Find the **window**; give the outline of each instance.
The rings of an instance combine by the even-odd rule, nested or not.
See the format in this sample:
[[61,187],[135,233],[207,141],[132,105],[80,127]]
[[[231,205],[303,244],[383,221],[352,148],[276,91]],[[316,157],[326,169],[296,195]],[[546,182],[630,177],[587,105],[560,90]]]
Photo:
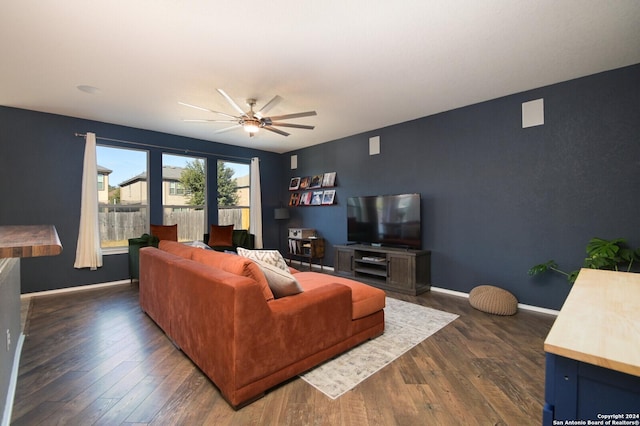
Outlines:
[[175,182],[171,181],[173,182],[169,182],[169,194],[172,195],[184,195],[185,193],[184,186],[179,182]]
[[217,162],[218,202],[218,225],[234,225],[234,229],[249,229],[250,213],[250,164],[228,162],[223,160]]
[[206,220],[206,159],[179,155],[163,154],[162,200],[163,204],[163,225],[178,225],[178,241],[201,241],[207,227]]
[[98,170],[99,225],[100,231],[101,247],[105,249],[127,247],[129,238],[138,237],[149,231],[148,220],[148,190],[147,181],[148,155],[147,151],[120,148],[98,145],[96,149]]

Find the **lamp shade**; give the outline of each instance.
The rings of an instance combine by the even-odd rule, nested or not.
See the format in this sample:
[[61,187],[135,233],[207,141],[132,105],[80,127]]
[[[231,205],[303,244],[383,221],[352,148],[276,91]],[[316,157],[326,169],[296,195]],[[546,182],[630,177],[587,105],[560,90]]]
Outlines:
[[289,213],[288,209],[284,208],[276,208],[274,211],[274,217],[276,220],[280,220],[289,219]]

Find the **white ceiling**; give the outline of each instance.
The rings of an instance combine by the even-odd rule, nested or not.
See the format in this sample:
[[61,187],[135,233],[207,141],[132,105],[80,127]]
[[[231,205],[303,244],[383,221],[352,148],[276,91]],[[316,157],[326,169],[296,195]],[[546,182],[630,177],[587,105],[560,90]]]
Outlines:
[[[0,9],[0,105],[61,114],[276,152],[289,151],[518,92],[640,62],[640,0],[413,0],[319,0],[226,1],[184,0],[3,0]],[[289,121],[316,126],[315,130],[284,129],[292,134],[288,137],[262,131],[252,139],[242,130],[213,134],[227,124],[186,123],[182,119],[223,118],[177,104],[181,101],[219,111],[235,113],[215,89],[222,88],[243,108],[245,98],[258,98],[258,108],[277,94],[285,99],[267,115],[316,110],[319,115]],[[100,88],[100,93],[88,94],[77,89],[80,84]]]

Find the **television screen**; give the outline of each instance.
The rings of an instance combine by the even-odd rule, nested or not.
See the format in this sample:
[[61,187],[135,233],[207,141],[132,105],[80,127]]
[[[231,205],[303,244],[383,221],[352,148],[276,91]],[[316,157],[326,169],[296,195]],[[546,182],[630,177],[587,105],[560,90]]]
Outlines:
[[348,241],[352,242],[419,249],[421,248],[421,205],[420,194],[399,194],[397,195],[367,196],[351,197],[347,198],[347,215]]

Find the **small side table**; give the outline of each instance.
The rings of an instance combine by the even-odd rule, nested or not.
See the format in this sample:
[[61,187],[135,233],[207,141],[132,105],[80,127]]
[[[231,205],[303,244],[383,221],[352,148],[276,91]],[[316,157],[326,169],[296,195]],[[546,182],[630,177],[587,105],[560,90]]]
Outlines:
[[323,238],[310,238],[300,239],[288,238],[288,256],[290,265],[293,257],[301,258],[302,260],[307,259],[309,263],[309,270],[312,270],[313,259],[317,259],[320,263],[321,271],[323,270],[323,263],[325,248],[325,242]]

